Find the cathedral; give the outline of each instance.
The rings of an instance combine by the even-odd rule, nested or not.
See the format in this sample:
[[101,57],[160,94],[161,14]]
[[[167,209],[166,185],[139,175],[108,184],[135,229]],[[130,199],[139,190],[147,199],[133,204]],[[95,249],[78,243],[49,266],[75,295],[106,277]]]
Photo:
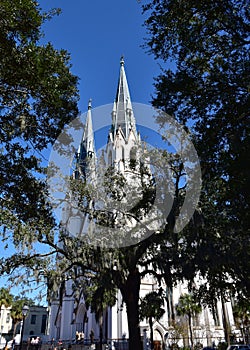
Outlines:
[[[142,147],[141,137],[137,127],[124,66],[124,61],[121,57],[118,84],[113,108],[110,112],[111,116],[111,128],[106,136],[107,143],[102,155],[107,163],[127,177],[131,176],[126,159],[135,159],[137,150]],[[83,292],[77,302],[72,287],[72,281],[68,280],[65,285],[62,298],[54,297],[50,306],[49,333],[50,339],[54,339],[69,343],[81,342],[90,343],[93,338],[97,340],[99,336],[99,327],[93,314],[86,306]],[[231,303],[227,302],[223,305],[219,300],[213,312],[207,308],[203,308],[200,314],[195,317],[192,324],[193,330],[194,344],[203,344],[200,346],[212,346],[225,341],[223,327],[225,316],[232,332],[238,333],[234,323]],[[187,286],[183,282],[168,292],[165,308],[165,313],[159,321],[154,321],[153,325],[155,349],[171,348],[175,344],[180,347],[189,345],[187,338],[188,331],[184,330],[185,319],[180,317],[175,320],[179,327],[172,327],[170,314],[177,303],[181,295],[188,292]],[[103,316],[103,338],[111,349],[125,349],[124,344],[128,337],[128,328],[126,311],[123,305],[121,293],[118,291],[115,305],[106,309]],[[96,156],[95,143],[92,121],[92,108],[90,100],[88,107],[81,144],[75,157],[76,167],[74,174],[75,178],[81,175],[95,182],[95,160]],[[159,287],[153,277],[148,275],[141,281],[140,296],[143,297],[148,293],[155,290]],[[71,216],[67,223],[69,231],[79,231],[83,230],[88,221],[86,217]],[[146,319],[140,323],[140,329],[144,350],[149,349],[149,325]],[[89,159],[87,167],[85,160]],[[65,216],[62,220],[66,221]],[[167,287],[162,285],[163,289]]]

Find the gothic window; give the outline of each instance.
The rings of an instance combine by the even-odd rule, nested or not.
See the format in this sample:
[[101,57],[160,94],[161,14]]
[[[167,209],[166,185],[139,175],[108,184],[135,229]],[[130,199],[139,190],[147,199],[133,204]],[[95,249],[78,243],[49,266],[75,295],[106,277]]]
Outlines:
[[136,154],[137,152],[136,147],[132,147],[130,151],[130,165],[131,169],[133,169],[134,170],[136,166],[136,158],[137,154]]
[[110,151],[108,155],[108,165],[112,165],[112,152]]
[[123,163],[125,159],[125,154],[124,147],[122,147],[122,159]]

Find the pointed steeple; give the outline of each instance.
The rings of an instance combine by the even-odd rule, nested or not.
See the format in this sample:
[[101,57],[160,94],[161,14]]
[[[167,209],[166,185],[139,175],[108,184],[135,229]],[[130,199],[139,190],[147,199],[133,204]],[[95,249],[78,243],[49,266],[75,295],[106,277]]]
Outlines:
[[95,152],[94,137],[92,119],[91,108],[92,110],[91,100],[90,98],[88,105],[88,111],[87,113],[85,126],[81,143],[79,147],[77,157],[77,161],[78,167],[77,167],[81,174],[82,174],[86,176],[87,169],[89,172],[93,171],[92,167],[93,169],[94,164],[90,164],[89,160],[94,159],[95,159]]
[[90,98],[88,105],[88,110],[87,114],[85,127],[83,136],[82,143],[84,146],[86,150],[87,156],[90,157],[95,153],[94,140],[93,128],[92,119],[91,108],[92,110],[92,101]]
[[132,129],[136,136],[136,132],[135,119],[133,113],[132,105],[129,90],[126,76],[124,66],[124,59],[122,55],[120,62],[120,73],[117,90],[116,97],[112,113],[112,128],[114,136],[119,128],[122,130],[125,139],[128,139],[129,134]]

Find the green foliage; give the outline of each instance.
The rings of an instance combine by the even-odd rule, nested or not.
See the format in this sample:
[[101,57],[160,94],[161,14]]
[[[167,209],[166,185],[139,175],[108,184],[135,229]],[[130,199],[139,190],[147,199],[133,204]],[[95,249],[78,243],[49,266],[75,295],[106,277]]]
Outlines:
[[7,308],[11,306],[13,299],[13,297],[9,290],[9,289],[4,288],[3,286],[1,289],[0,287],[0,308],[3,305]]
[[178,315],[183,316],[187,315],[192,317],[193,316],[201,312],[201,305],[197,302],[192,294],[184,294],[180,296],[176,309]]
[[5,248],[13,247],[21,252],[8,259],[1,258],[1,273],[11,273],[14,266],[28,265],[29,267],[37,265],[39,254],[32,258],[29,253],[37,242],[45,243],[49,241],[53,244],[53,230],[55,223],[51,209],[47,201],[47,192],[45,180],[46,172],[43,151],[54,142],[65,124],[70,121],[78,115],[77,100],[78,102],[77,77],[71,74],[70,55],[64,50],[55,50],[51,43],[41,45],[39,41],[43,35],[41,28],[44,21],[61,12],[55,9],[48,13],[42,13],[38,4],[35,0],[14,1],[3,0],[0,4],[0,137],[1,144],[0,155],[1,166],[0,173],[0,231]]
[[109,307],[115,306],[117,290],[115,286],[110,278],[110,271],[106,269],[106,275],[104,272],[101,276],[94,276],[91,280],[90,285],[85,290],[85,300],[87,305],[90,305],[91,312],[95,313],[96,321],[100,323],[100,319],[103,315],[103,312]]
[[164,315],[165,311],[163,307],[164,305],[164,300],[161,289],[157,292],[154,291],[147,294],[141,300],[139,308],[140,318],[142,320],[145,318],[149,320],[150,331],[151,349],[155,348],[154,347],[153,338],[153,319],[156,320],[160,320],[160,318]]
[[163,309],[164,304],[164,300],[163,296],[159,294],[160,293],[154,291],[149,293],[141,300],[140,305],[140,317],[142,321],[145,317],[147,319],[152,318],[156,320],[160,320],[160,318],[164,315],[165,311],[164,307]]
[[12,295],[9,290],[9,289],[3,287],[1,288],[0,289],[0,306],[4,305],[7,308],[11,308],[10,313],[14,326],[13,339],[15,334],[17,324],[21,321],[23,320],[23,318],[22,309],[24,305],[32,306],[34,303],[31,299],[23,297],[17,296]]
[[[246,0],[194,1],[152,0],[143,6],[147,18],[145,22],[148,32],[146,44],[152,54],[163,61],[161,74],[156,78],[153,105],[176,117],[180,121],[192,126],[193,137],[202,167],[203,185],[201,196],[201,206],[203,217],[203,226],[194,228],[188,240],[189,246],[193,245],[193,250],[189,248],[196,257],[194,262],[209,284],[203,288],[200,294],[204,299],[216,296],[218,292],[229,290],[239,298],[249,298],[250,283],[249,274],[250,267],[249,196],[248,192],[249,172],[247,168],[249,141],[249,61],[249,6]],[[162,126],[166,123],[163,116],[157,119]],[[171,69],[164,69],[165,65],[170,63]]]
[[19,296],[15,296],[11,305],[11,317],[14,324],[14,327],[21,321],[23,320],[23,316],[22,311],[24,305],[30,306],[34,305],[34,301],[28,298],[20,298]]
[[177,315],[184,316],[188,316],[189,332],[190,336],[191,346],[193,349],[193,339],[192,322],[192,318],[200,313],[202,309],[200,303],[199,304],[193,294],[184,294],[180,296],[177,306],[176,304],[176,309]]
[[240,300],[239,302],[234,305],[233,310],[233,314],[235,319],[238,326],[242,325],[244,326],[248,326],[250,319],[250,304],[249,300],[243,300],[245,301]]

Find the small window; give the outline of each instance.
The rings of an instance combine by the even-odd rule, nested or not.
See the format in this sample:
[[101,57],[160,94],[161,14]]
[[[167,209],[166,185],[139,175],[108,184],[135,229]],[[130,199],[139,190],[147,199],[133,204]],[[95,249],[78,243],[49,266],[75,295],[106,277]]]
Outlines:
[[10,321],[10,313],[7,313],[6,318],[6,323],[9,323]]
[[42,334],[45,334],[46,328],[47,315],[43,314],[45,315],[42,315],[41,331]]
[[34,315],[31,315],[31,324],[36,324],[36,315],[32,314]]

